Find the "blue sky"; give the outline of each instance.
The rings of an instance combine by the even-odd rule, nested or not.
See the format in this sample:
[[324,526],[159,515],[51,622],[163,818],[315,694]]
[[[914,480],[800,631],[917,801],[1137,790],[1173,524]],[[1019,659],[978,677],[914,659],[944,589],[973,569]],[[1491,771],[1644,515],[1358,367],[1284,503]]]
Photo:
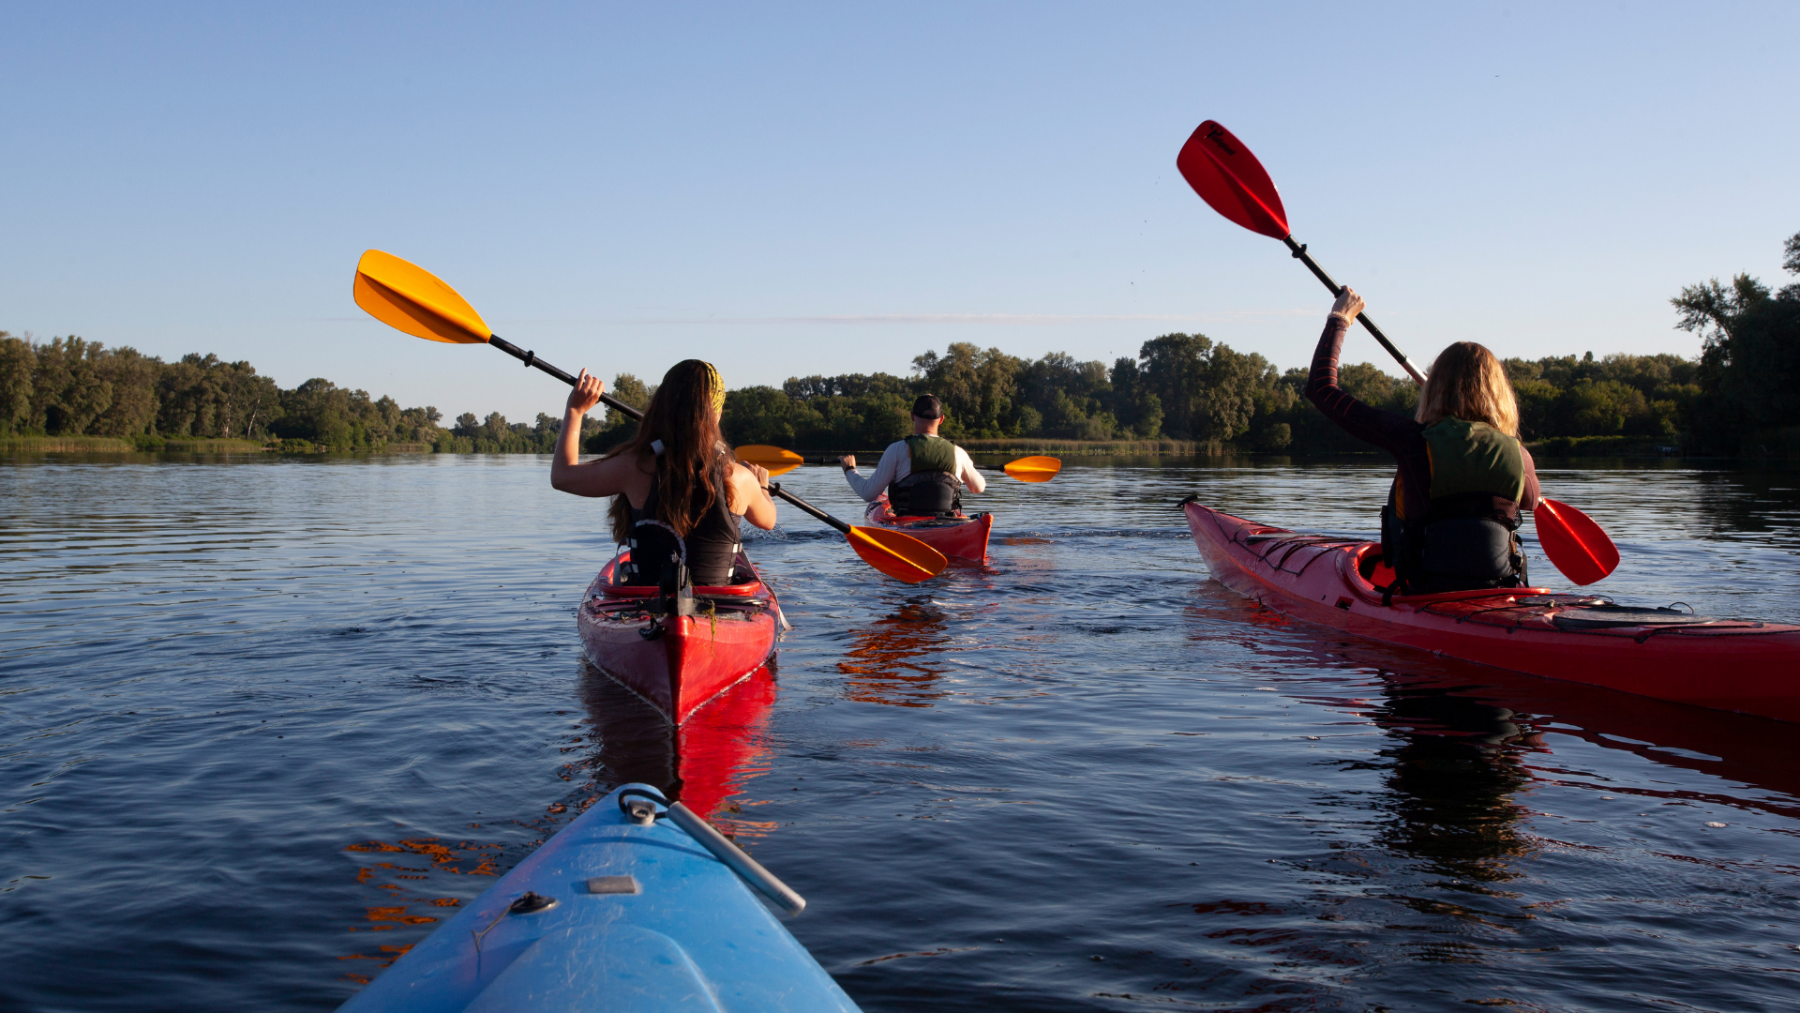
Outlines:
[[[1697,352],[1666,303],[1683,285],[1744,270],[1778,282],[1781,240],[1800,230],[1798,4],[1306,4],[510,5],[11,4],[0,7],[0,330],[83,337],[171,358],[193,350],[246,359],[287,387],[314,375],[455,413],[498,410],[519,421],[560,405],[560,385],[486,348],[428,345],[363,318],[349,297],[356,257],[374,246],[418,262],[460,289],[497,332],[562,366],[654,378],[680,357],[711,358],[734,387],[812,373],[907,371],[913,355],[964,340],[1030,357],[1054,350],[1107,361],[1166,331],[1198,331],[1286,367],[1305,364],[1330,297],[1283,249],[1214,215],[1177,176],[1174,155],[1201,119],[1218,118],[1255,150],[1281,188],[1295,234],[1416,360],[1464,338],[1512,355]],[[1347,354],[1398,370],[1360,333]]]

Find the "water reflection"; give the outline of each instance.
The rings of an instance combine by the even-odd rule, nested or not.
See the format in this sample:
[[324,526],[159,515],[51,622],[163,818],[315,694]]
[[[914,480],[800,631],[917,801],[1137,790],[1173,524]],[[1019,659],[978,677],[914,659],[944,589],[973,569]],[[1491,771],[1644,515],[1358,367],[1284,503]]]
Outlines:
[[866,624],[856,632],[854,642],[837,666],[839,671],[849,677],[845,682],[846,696],[853,701],[903,707],[930,707],[950,694],[937,685],[951,667],[941,656],[950,639],[948,612],[925,595],[905,599],[894,614]]
[[1764,540],[1782,548],[1800,551],[1800,471],[1777,465],[1764,469],[1701,473],[1695,476],[1702,492],[1694,500],[1700,514],[1714,533],[1744,533],[1765,536]]
[[[1520,749],[1532,745],[1535,736],[1515,722],[1515,711],[1437,687],[1410,687],[1403,678],[1383,671],[1383,703],[1364,713],[1392,736],[1391,745],[1375,754],[1388,762],[1385,784],[1394,796],[1385,804],[1393,818],[1377,833],[1377,843],[1393,852],[1420,860],[1426,868],[1459,884],[1501,883],[1519,876],[1511,862],[1535,850],[1519,823],[1527,811],[1514,801],[1514,795],[1529,784],[1530,775],[1521,762]],[[1371,760],[1350,765],[1367,766]]]
[[650,704],[584,662],[580,691],[597,748],[588,758],[564,769],[570,773],[584,767],[597,798],[626,782],[649,783],[722,827],[727,833],[760,836],[772,830],[775,823],[745,818],[744,806],[757,804],[733,799],[770,769],[771,753],[767,740],[768,724],[778,692],[775,670],[767,666],[698,709],[680,728],[672,728]]
[[[1800,815],[1800,767],[1794,763],[1792,723],[1672,703],[1583,684],[1546,679],[1442,659],[1404,658],[1410,652],[1377,644],[1341,641],[1327,644],[1323,634],[1314,653],[1321,667],[1373,669],[1383,684],[1383,705],[1370,709],[1367,704],[1298,690],[1294,698],[1353,709],[1397,735],[1437,740],[1432,745],[1416,742],[1386,752],[1398,762],[1419,752],[1436,758],[1421,768],[1473,762],[1475,749],[1487,761],[1518,773],[1512,792],[1529,782],[1589,787],[1615,794],[1667,800],[1703,800],[1791,817]],[[1626,752],[1673,771],[1695,772],[1754,790],[1711,794],[1687,789],[1660,790],[1605,783],[1549,759],[1566,746],[1556,740],[1564,737],[1606,750]],[[1471,768],[1472,784],[1512,778]]]

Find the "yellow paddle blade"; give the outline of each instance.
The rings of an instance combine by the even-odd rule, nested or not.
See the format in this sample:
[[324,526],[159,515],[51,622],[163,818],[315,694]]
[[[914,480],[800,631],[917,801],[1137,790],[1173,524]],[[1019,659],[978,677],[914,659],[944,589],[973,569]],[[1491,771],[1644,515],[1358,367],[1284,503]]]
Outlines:
[[947,565],[946,557],[922,541],[894,530],[861,526],[851,527],[847,537],[850,545],[865,562],[884,574],[907,583],[918,583],[938,575]]
[[354,302],[375,318],[403,332],[429,340],[451,343],[485,343],[493,334],[476,311],[456,291],[432,274],[402,259],[378,250],[368,250],[359,262],[353,285]]
[[784,449],[768,445],[748,445],[734,449],[736,457],[745,463],[758,465],[766,469],[772,477],[782,475],[799,467],[805,462],[802,456]]
[[1011,477],[1022,482],[1035,483],[1048,482],[1059,473],[1062,465],[1058,458],[1046,456],[1034,456],[1019,459],[1004,465],[1004,471]]

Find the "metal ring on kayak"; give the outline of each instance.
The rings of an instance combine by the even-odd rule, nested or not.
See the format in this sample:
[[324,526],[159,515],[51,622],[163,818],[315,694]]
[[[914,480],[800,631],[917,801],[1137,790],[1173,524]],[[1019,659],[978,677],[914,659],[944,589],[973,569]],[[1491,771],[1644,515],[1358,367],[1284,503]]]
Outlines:
[[666,818],[667,812],[657,812],[657,804],[668,806],[668,800],[661,793],[649,788],[629,787],[619,793],[617,801],[620,811],[634,823],[641,826],[650,826],[658,819]]

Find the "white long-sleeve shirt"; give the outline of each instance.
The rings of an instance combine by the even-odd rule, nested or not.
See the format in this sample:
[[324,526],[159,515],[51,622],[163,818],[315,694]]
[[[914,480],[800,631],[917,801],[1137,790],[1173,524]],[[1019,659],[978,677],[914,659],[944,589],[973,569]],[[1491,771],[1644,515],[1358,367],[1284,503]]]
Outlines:
[[[906,443],[902,440],[891,444],[886,449],[872,475],[865,479],[857,471],[845,470],[845,478],[856,493],[866,501],[873,502],[883,495],[891,484],[911,474],[911,460]],[[961,447],[954,447],[956,476],[972,494],[985,492],[986,481],[969,456]]]

